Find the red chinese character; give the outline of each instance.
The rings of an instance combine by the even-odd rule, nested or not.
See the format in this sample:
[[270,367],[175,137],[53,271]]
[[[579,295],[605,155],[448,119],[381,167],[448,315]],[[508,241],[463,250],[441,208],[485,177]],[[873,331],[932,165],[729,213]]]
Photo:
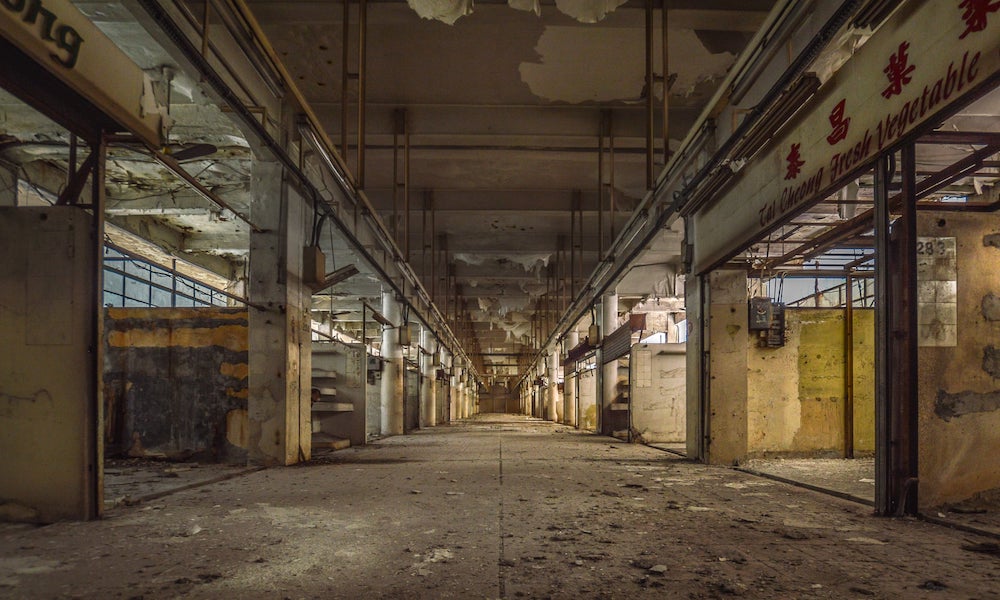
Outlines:
[[802,167],[805,163],[805,161],[801,159],[800,150],[800,143],[791,144],[791,150],[786,159],[788,163],[787,168],[787,172],[784,178],[786,180],[795,179],[800,172]]
[[844,116],[845,111],[846,99],[842,99],[834,108],[831,112],[828,118],[832,127],[832,133],[826,139],[830,145],[834,145],[847,137],[849,127],[851,119]]
[[985,29],[987,25],[988,13],[997,12],[1000,8],[1000,1],[996,2],[991,2],[988,0],[963,0],[958,7],[964,9],[962,17],[966,24],[967,28],[958,38],[963,39],[970,33],[981,31]]
[[888,99],[895,95],[902,93],[902,88],[911,81],[910,73],[915,70],[915,65],[908,65],[908,56],[907,51],[909,47],[908,42],[902,42],[899,46],[898,51],[890,57],[888,66],[883,70],[889,80],[890,84],[882,93],[882,96]]

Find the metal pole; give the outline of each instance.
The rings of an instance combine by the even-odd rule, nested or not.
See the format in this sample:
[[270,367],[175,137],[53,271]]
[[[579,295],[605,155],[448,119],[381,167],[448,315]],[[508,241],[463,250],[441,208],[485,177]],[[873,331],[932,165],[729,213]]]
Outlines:
[[410,202],[410,136],[408,126],[407,112],[404,108],[402,122],[403,130],[404,148],[403,159],[404,163],[403,168],[403,192],[404,214],[404,257],[407,262],[410,260],[410,223],[411,219]]
[[570,294],[575,300],[576,294],[576,281],[575,277],[576,273],[576,225],[577,209],[579,202],[580,191],[574,190],[571,199],[571,221],[570,244]]
[[399,239],[398,232],[398,217],[399,191],[398,162],[399,135],[401,130],[400,123],[400,109],[395,109],[394,114],[393,145],[393,181],[392,198],[393,202],[392,207],[392,233],[394,240],[398,243]]
[[428,210],[433,201],[433,192],[427,189],[424,194],[424,199],[422,209],[421,244],[421,279],[426,282],[427,266],[427,254],[428,246],[427,242],[428,214]]
[[342,0],[343,6],[342,45],[342,62],[341,67],[342,71],[341,84],[341,154],[345,162],[348,158],[348,114],[349,110],[348,95],[349,73],[349,39],[350,31],[349,26],[350,0]]
[[890,216],[888,202],[889,197],[890,157],[882,156],[876,160],[874,178],[875,228],[875,259],[876,309],[875,336],[876,347],[875,366],[875,451],[876,455],[875,466],[875,513],[881,515],[890,515],[894,508],[891,495],[892,475],[890,468],[892,417],[890,399],[892,394],[890,341],[891,331],[891,297],[889,292],[890,278]]
[[358,144],[357,187],[362,191],[365,187],[365,152],[366,146],[365,125],[366,91],[366,70],[367,0],[359,0],[359,28],[358,85]]
[[609,231],[610,235],[609,244],[609,248],[614,244],[615,236],[615,213],[616,209],[615,202],[615,148],[614,135],[613,112],[608,110],[607,117],[609,157],[610,168],[609,179]]
[[667,4],[664,0],[662,7],[662,24],[661,22],[662,34],[662,117],[663,161],[664,165],[668,164],[669,154],[669,74],[668,19]]
[[918,461],[919,457],[918,434],[918,408],[917,271],[916,249],[917,245],[916,175],[915,144],[910,142],[901,149],[902,206],[899,221],[899,265],[894,270],[900,279],[899,300],[896,304],[896,316],[893,331],[902,333],[892,338],[898,349],[892,353],[900,359],[895,361],[900,375],[895,378],[899,385],[898,393],[894,395],[893,412],[899,417],[894,424],[894,446],[898,452],[898,468],[893,469],[899,473],[897,516],[917,514],[918,496]]
[[101,342],[104,329],[103,290],[104,270],[103,266],[105,231],[106,170],[107,146],[103,130],[90,151],[97,156],[91,176],[91,201],[93,220],[94,244],[91,248],[94,253],[93,266],[91,274],[94,285],[93,293],[90,298],[92,305],[91,333],[93,344],[92,351],[88,353],[92,362],[89,363],[91,387],[89,397],[90,403],[87,409],[86,437],[87,441],[86,452],[87,468],[90,490],[86,495],[92,502],[84,508],[89,518],[97,518],[103,513],[104,495],[103,444],[101,426],[103,419],[104,360],[105,348]]
[[653,0],[647,0],[645,16],[646,68],[646,130],[646,189],[653,189],[653,157],[654,153],[653,112],[653,86],[654,82],[653,71]]
[[598,254],[599,260],[603,258],[604,248],[604,236],[603,231],[604,209],[604,139],[606,128],[606,112],[602,110],[600,121],[598,168],[598,195],[597,199],[598,211],[597,227],[598,245]]
[[844,458],[854,458],[854,359],[853,355],[854,343],[853,282],[853,278],[849,272],[846,277],[845,312],[845,397],[844,420]]

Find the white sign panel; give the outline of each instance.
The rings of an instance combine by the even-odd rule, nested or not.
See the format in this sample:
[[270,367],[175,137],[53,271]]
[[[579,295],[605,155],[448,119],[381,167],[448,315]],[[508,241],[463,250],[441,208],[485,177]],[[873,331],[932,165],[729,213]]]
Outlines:
[[957,264],[956,237],[918,237],[917,244],[918,327],[918,346],[953,347],[957,345]]
[[786,131],[750,162],[737,176],[727,194],[694,216],[694,271],[700,273],[709,270],[772,229],[778,221],[808,207],[843,186],[848,175],[897,143],[900,139],[1000,73],[1000,11],[995,3],[972,0],[938,0],[906,3],[822,88]]
[[81,95],[147,143],[157,146],[162,142],[162,113],[152,98],[152,88],[148,79],[139,67],[130,59],[88,19],[67,0],[0,0],[0,34]]

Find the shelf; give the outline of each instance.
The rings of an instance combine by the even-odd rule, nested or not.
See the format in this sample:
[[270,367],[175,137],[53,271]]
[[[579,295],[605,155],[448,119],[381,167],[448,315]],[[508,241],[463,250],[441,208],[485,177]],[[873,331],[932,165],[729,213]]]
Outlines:
[[312,412],[353,412],[354,408],[353,403],[342,402],[316,401],[312,404],[311,408]]
[[625,411],[629,410],[629,404],[625,402],[617,402],[610,405],[610,409],[613,411]]
[[317,389],[322,396],[327,396],[334,397],[338,394],[336,388],[328,387],[323,387],[314,385],[313,389]]
[[344,449],[350,447],[350,441],[351,440],[331,435],[323,432],[314,432],[312,436],[311,444],[313,448],[327,448],[337,450]]

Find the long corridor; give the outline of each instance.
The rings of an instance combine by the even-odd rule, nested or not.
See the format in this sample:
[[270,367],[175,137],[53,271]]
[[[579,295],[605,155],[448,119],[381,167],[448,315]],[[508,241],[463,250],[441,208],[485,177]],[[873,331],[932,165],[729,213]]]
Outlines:
[[694,464],[669,453],[523,417],[482,414],[471,420],[334,453],[297,467],[264,470],[139,505],[114,509],[101,521],[56,524],[40,528],[6,525],[0,530],[0,598],[702,598],[1000,598],[1000,554],[992,541],[914,520],[886,520],[871,516],[871,508],[724,468]]

